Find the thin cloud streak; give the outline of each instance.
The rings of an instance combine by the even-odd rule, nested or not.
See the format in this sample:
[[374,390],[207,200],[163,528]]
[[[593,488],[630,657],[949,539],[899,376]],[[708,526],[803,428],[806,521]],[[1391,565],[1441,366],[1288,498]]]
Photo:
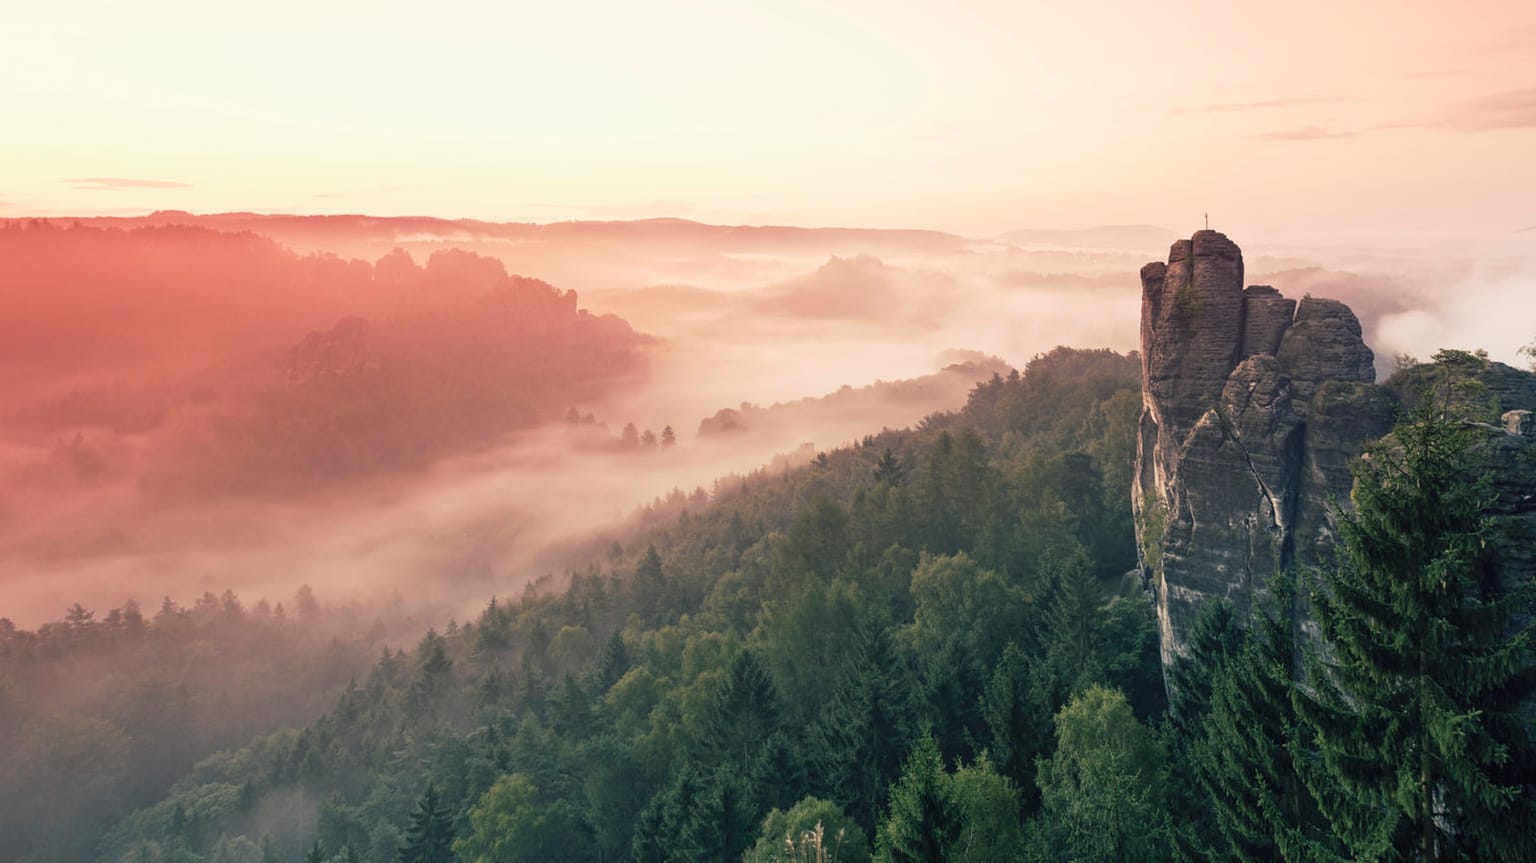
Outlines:
[[193,184],[176,181],[128,178],[100,177],[67,178],[59,182],[75,184],[75,188],[86,190],[112,191],[134,189],[161,189],[192,188]]
[[1437,125],[1461,131],[1476,132],[1507,129],[1536,128],[1536,86],[1519,90],[1505,92],[1463,102],[1454,107],[1450,115]]
[[1177,107],[1170,110],[1173,115],[1189,114],[1226,113],[1283,108],[1342,102],[1347,100],[1339,97],[1307,96],[1243,102],[1218,103],[1195,108]]
[[1261,140],[1281,142],[1308,141],[1322,140],[1352,137],[1358,133],[1351,131],[1338,130],[1316,125],[1311,125],[1295,128],[1263,133],[1253,136]]

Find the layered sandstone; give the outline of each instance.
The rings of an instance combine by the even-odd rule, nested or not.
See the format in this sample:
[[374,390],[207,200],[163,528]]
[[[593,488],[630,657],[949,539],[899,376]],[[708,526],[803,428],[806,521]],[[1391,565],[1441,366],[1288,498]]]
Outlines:
[[1348,498],[1351,479],[1347,466],[1367,442],[1390,430],[1396,401],[1374,384],[1373,354],[1363,341],[1359,321],[1344,303],[1316,298],[1287,299],[1269,285],[1244,287],[1241,249],[1219,232],[1202,231],[1173,245],[1167,262],[1144,266],[1142,327],[1143,397],[1134,498],[1143,570],[1155,594],[1165,664],[1180,654],[1201,604],[1223,598],[1244,613],[1276,573],[1298,561],[1311,563],[1330,532],[1330,502]]
[[1448,351],[1379,387],[1358,319],[1344,303],[1320,298],[1287,299],[1270,286],[1244,286],[1242,253],[1227,237],[1205,230],[1173,245],[1167,263],[1151,263],[1142,268],[1143,403],[1133,495],[1143,575],[1155,595],[1164,664],[1182,655],[1200,606],[1213,599],[1230,601],[1242,619],[1278,571],[1323,563],[1331,547],[1336,514],[1349,504],[1353,462],[1370,442],[1389,433],[1398,410],[1430,394],[1477,431],[1474,462],[1490,479],[1490,546],[1506,584],[1536,577],[1536,376],[1465,352]]

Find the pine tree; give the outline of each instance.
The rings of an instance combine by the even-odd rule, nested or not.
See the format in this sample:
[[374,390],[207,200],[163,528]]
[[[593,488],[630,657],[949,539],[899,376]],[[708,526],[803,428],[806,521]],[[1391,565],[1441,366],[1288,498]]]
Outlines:
[[632,847],[632,858],[638,863],[702,863],[706,861],[738,859],[751,842],[750,829],[757,819],[743,806],[744,792],[740,779],[728,769],[722,769],[706,779],[692,764],[684,764],[669,787],[656,794],[637,818]]
[[918,740],[905,764],[901,778],[891,791],[888,815],[878,828],[876,859],[886,863],[943,863],[950,858],[951,846],[961,833],[962,819],[955,801],[951,778],[945,770],[937,742],[931,734],[924,734]]
[[1183,742],[1194,740],[1211,705],[1214,682],[1242,641],[1242,634],[1230,604],[1224,600],[1205,603],[1198,613],[1188,641],[1188,654],[1177,658],[1168,669],[1168,686],[1170,693],[1171,721]]
[[905,470],[900,460],[890,448],[886,448],[881,457],[877,460],[874,471],[874,478],[878,482],[890,485],[898,485],[903,483],[905,479]]
[[771,676],[752,650],[742,650],[734,659],[704,716],[701,745],[707,755],[715,762],[728,764],[743,776],[750,774],[765,741],[778,730],[780,722],[780,704],[777,691]]
[[1293,580],[1286,574],[1270,580],[1270,602],[1258,610],[1243,643],[1218,668],[1208,686],[1209,701],[1191,754],[1197,780],[1212,808],[1221,843],[1219,858],[1243,861],[1307,861],[1328,859],[1339,850],[1326,841],[1327,830],[1322,815],[1303,785],[1295,759],[1302,741],[1291,701],[1294,669],[1294,641],[1291,630],[1294,595]]
[[1039,794],[1036,782],[1036,760],[1047,753],[1052,743],[1051,713],[1041,696],[1046,675],[1042,663],[1026,655],[1016,643],[1009,641],[981,697],[981,708],[990,736],[989,753],[1000,773],[1014,782],[1022,791],[1022,808],[1026,814],[1034,811],[1039,805]]
[[873,831],[888,783],[898,777],[912,719],[912,694],[908,670],[897,662],[887,631],[875,620],[859,622],[855,648],[838,671],[835,685],[812,731],[810,760],[814,773],[812,786],[826,798],[839,800],[866,833]]
[[621,631],[615,630],[600,657],[597,668],[597,681],[601,692],[605,692],[615,684],[630,668],[630,658]]
[[637,564],[632,584],[634,596],[634,604],[644,620],[649,622],[657,619],[663,612],[668,586],[661,559],[654,545],[649,545],[646,551]]
[[449,863],[456,859],[452,850],[454,831],[451,812],[441,799],[434,783],[429,783],[418,803],[410,824],[405,831],[405,843],[400,850],[400,863]]
[[1526,715],[1522,711],[1534,688],[1530,621],[1515,622],[1515,612],[1528,609],[1530,586],[1499,585],[1497,565],[1488,552],[1490,485],[1472,474],[1473,433],[1428,400],[1395,428],[1393,438],[1371,448],[1356,470],[1353,512],[1340,518],[1338,561],[1320,571],[1309,597],[1324,643],[1308,657],[1309,692],[1296,700],[1316,738],[1323,768],[1305,776],[1339,836],[1356,856],[1414,860],[1536,860],[1536,774]]

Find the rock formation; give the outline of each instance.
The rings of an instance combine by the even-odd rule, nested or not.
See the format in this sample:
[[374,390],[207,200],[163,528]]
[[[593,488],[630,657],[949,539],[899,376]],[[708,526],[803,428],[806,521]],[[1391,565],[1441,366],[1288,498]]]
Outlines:
[[1331,544],[1335,507],[1347,506],[1352,483],[1350,464],[1369,442],[1390,432],[1399,404],[1410,402],[1440,377],[1451,376],[1466,416],[1481,412],[1489,441],[1484,461],[1494,476],[1507,573],[1536,575],[1536,449],[1529,409],[1536,408],[1536,376],[1455,351],[1465,362],[1435,364],[1395,378],[1391,386],[1376,386],[1373,359],[1355,315],[1341,302],[1318,298],[1287,299],[1270,286],[1244,286],[1241,250],[1224,235],[1207,230],[1173,244],[1167,263],[1148,263],[1141,271],[1143,294],[1141,326],[1143,409],[1132,493],[1143,574],[1155,596],[1164,664],[1181,655],[1200,606],[1212,598],[1231,601],[1241,618],[1279,570],[1318,563]]
[[1211,599],[1228,599],[1242,613],[1273,576],[1299,558],[1307,562],[1329,531],[1329,501],[1348,497],[1351,479],[1347,466],[1368,441],[1390,430],[1395,401],[1374,385],[1373,356],[1362,340],[1359,322],[1343,303],[1307,297],[1298,302],[1265,285],[1244,288],[1241,250],[1224,235],[1206,230],[1173,244],[1167,264],[1151,263],[1142,268],[1143,406],[1133,495],[1143,570],[1154,591],[1165,664],[1181,654],[1200,605]]

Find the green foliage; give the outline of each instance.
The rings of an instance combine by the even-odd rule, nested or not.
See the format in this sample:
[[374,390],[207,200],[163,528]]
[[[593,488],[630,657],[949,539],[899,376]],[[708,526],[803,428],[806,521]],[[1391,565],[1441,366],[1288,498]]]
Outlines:
[[452,843],[453,852],[465,863],[563,863],[580,863],[594,858],[592,840],[576,811],[567,802],[557,799],[552,801],[540,794],[532,778],[523,772],[503,775],[479,799],[468,813],[470,833]]
[[1215,826],[1222,839],[1216,856],[1255,863],[1272,860],[1303,861],[1326,859],[1339,851],[1330,840],[1323,815],[1306,792],[1296,760],[1305,743],[1292,707],[1294,651],[1291,630],[1294,591],[1290,577],[1281,575],[1270,583],[1271,601],[1259,609],[1242,643],[1206,652],[1206,660],[1189,662],[1192,679],[1202,667],[1211,671],[1205,710],[1198,717],[1192,713],[1181,726],[1197,737],[1191,742],[1191,769],[1210,803]]
[[948,859],[960,863],[1010,863],[1017,858],[1023,834],[1019,816],[1021,795],[1014,783],[997,772],[987,757],[983,756],[977,763],[958,768],[951,778],[952,796],[961,818],[961,833],[950,846]]
[[884,863],[944,863],[961,834],[962,822],[951,781],[945,770],[937,743],[930,734],[921,735],[904,765],[901,777],[891,791],[889,813],[877,830],[875,859]]
[[739,777],[726,768],[706,777],[686,763],[667,789],[657,794],[641,813],[635,828],[632,855],[636,863],[700,863],[704,861],[738,859],[753,840],[753,830],[758,822],[756,814],[750,811],[746,802],[746,791]]
[[399,857],[400,863],[443,863],[454,860],[454,830],[451,812],[443,802],[435,785],[430,782],[418,802],[404,835],[404,844],[400,847]]
[[[1153,619],[1145,597],[1115,597],[1117,577],[1135,563],[1130,514],[1121,501],[1134,440],[1138,363],[1110,352],[1059,350],[1033,360],[1027,372],[979,385],[964,412],[931,416],[918,429],[882,432],[857,447],[831,451],[816,468],[724,478],[711,491],[669,495],[620,532],[593,539],[591,562],[557,579],[542,580],[517,601],[490,601],[477,619],[426,636],[410,652],[391,648],[316,721],[214,757],[189,773],[164,802],[122,822],[101,845],[106,859],[172,845],[169,815],[180,805],[197,854],[238,846],[263,819],[316,824],[328,849],[353,848],[368,863],[391,863],[419,834],[459,835],[463,858],[518,855],[559,834],[587,860],[734,860],[761,846],[766,815],[791,813],[810,794],[825,802],[820,853],[863,860],[875,828],[911,807],[892,803],[906,756],[928,728],[940,763],[933,780],[951,803],[952,860],[1010,859],[1024,817],[1037,811],[1036,760],[1054,751],[1053,714],[1071,694],[1099,684],[1124,689],[1142,716],[1163,709]],[[269,843],[278,859],[297,860],[312,837],[279,833]],[[797,853],[818,853],[804,820],[775,826],[794,835]],[[438,796],[427,832],[416,791],[430,784]]]
[[1192,738],[1210,710],[1215,677],[1224,669],[1228,658],[1242,641],[1242,633],[1229,602],[1220,601],[1208,603],[1200,609],[1187,642],[1188,655],[1176,658],[1167,672],[1172,698],[1171,718],[1177,730],[1186,738]]
[[886,448],[878,461],[876,462],[873,475],[876,481],[888,485],[901,485],[905,480],[906,472],[900,460],[890,448]]
[[1164,797],[1168,775],[1168,752],[1157,733],[1137,721],[1122,693],[1096,685],[1073,697],[1055,718],[1057,745],[1054,755],[1039,762],[1039,780],[1050,844],[1060,858],[1076,861],[1144,861],[1161,859],[1167,845],[1169,825]]
[[896,659],[888,632],[875,621],[854,621],[855,640],[852,651],[837,668],[834,687],[813,728],[809,758],[817,780],[812,785],[841,803],[864,831],[873,831],[888,786],[898,775],[906,741],[910,740],[915,711],[909,674]]
[[787,811],[772,809],[763,822],[759,838],[744,859],[744,863],[866,863],[870,859],[868,841],[859,828],[835,803],[817,797],[804,797]]
[[1027,628],[1032,610],[1027,596],[1021,588],[1006,583],[997,573],[980,568],[967,554],[948,556],[923,555],[911,577],[911,593],[914,606],[914,620],[897,631],[898,640],[911,657],[927,701],[926,714],[935,727],[942,730],[941,750],[952,753],[963,751],[966,741],[982,737],[985,723],[976,694],[983,689],[992,670],[1010,639]]
[[1044,664],[1027,656],[1016,643],[1010,641],[994,670],[981,699],[982,714],[988,730],[989,752],[999,772],[1021,790],[1021,810],[1031,815],[1040,803],[1035,772],[1037,759],[1049,751],[1054,742],[1050,703],[1053,687],[1048,670]]
[[1472,473],[1473,433],[1428,399],[1395,428],[1392,438],[1371,448],[1357,469],[1353,512],[1340,517],[1338,562],[1319,571],[1309,599],[1324,642],[1308,659],[1308,684],[1297,699],[1319,751],[1322,769],[1307,772],[1308,783],[1346,847],[1358,856],[1419,859],[1528,860],[1536,856],[1536,815],[1529,783],[1535,761],[1524,707],[1536,682],[1529,619],[1530,585],[1499,585],[1487,543],[1490,485]]

